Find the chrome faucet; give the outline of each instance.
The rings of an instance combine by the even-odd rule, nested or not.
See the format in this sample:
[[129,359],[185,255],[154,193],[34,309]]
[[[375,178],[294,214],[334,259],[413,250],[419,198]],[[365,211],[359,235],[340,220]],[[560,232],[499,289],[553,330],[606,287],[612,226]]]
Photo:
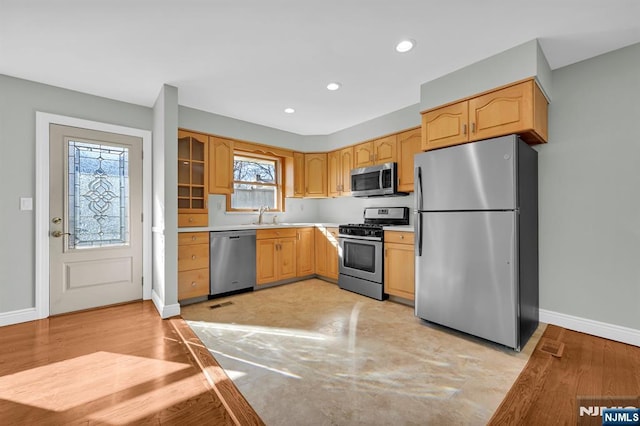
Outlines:
[[263,224],[263,214],[270,209],[269,208],[268,206],[261,206],[259,209],[258,225],[259,224]]

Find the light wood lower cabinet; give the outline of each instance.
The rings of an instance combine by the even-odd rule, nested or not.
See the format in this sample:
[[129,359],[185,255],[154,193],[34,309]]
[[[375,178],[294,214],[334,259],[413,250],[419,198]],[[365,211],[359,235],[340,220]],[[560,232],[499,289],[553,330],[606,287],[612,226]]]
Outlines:
[[410,300],[414,300],[415,294],[415,269],[414,234],[410,232],[385,231],[384,254],[385,258],[384,281],[384,292],[388,294],[404,298]]
[[315,234],[313,226],[306,228],[298,228],[296,231],[296,265],[297,271],[296,276],[301,277],[315,274]]
[[339,271],[338,228],[324,228],[316,228],[315,254],[316,266],[316,274],[332,279],[337,280]]
[[194,233],[180,233],[178,237],[178,300],[182,300],[197,297],[209,295],[209,232],[196,232]]
[[297,272],[296,267],[297,254],[296,253],[296,228],[276,228],[278,229],[261,230],[257,230],[256,235],[256,281],[257,285],[261,285],[279,281],[296,277]]

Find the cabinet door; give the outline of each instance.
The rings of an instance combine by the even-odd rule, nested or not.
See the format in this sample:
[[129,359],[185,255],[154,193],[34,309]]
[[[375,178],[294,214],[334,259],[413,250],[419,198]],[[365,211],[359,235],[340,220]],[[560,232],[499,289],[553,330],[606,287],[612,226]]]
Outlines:
[[327,153],[313,153],[311,154],[305,154],[305,197],[320,198],[327,197]]
[[276,267],[277,263],[276,247],[277,241],[276,239],[264,239],[256,241],[256,283],[259,285],[277,281],[277,271]]
[[209,139],[209,163],[210,167],[209,180],[209,192],[213,194],[229,194],[233,192],[233,164],[234,152],[233,141],[231,140],[210,136]]
[[468,102],[465,101],[426,112],[422,117],[422,150],[429,150],[467,142],[469,140],[468,119]]
[[303,153],[294,152],[294,197],[303,197],[305,192],[304,182],[305,180],[305,158]]
[[209,264],[209,243],[204,244],[184,245],[178,245],[178,271],[183,271],[195,269],[208,268]]
[[180,272],[178,272],[178,300],[180,300],[209,295],[209,268],[203,268],[201,269],[191,270]]
[[406,299],[413,300],[415,292],[414,287],[414,267],[415,259],[414,246],[409,244],[385,243],[385,268],[384,289],[385,293],[401,297]]
[[470,140],[478,140],[515,133],[519,133],[533,129],[533,79],[525,82],[489,93],[469,100]]
[[322,228],[315,228],[315,260],[316,272],[318,275],[325,276],[327,275],[327,248],[326,229]]
[[181,213],[207,213],[208,157],[208,136],[196,133],[180,130],[178,132],[178,156],[177,160],[178,174],[178,211]]
[[297,230],[296,255],[297,253],[296,265],[297,273],[296,272],[297,277],[311,275],[315,273],[315,247],[314,228],[299,228]]
[[341,176],[340,157],[340,151],[334,151],[327,154],[327,163],[328,195],[330,197],[337,197],[340,193],[340,180]]
[[359,168],[371,165],[373,164],[374,153],[373,150],[373,142],[366,142],[353,147],[354,153],[354,168]]
[[339,264],[338,235],[338,228],[327,228],[326,237],[326,255],[327,269],[326,276],[337,280],[339,272]]
[[278,269],[277,280],[282,280],[296,277],[297,272],[296,267],[296,261],[297,257],[296,248],[296,240],[295,236],[290,238],[282,238],[277,241],[276,252],[277,253],[276,258]]
[[397,162],[396,136],[395,134],[382,138],[373,141],[374,157],[374,163],[379,164],[389,162]]
[[348,147],[340,150],[340,179],[339,177],[341,191],[340,196],[347,196],[351,194],[351,178],[350,173],[354,166],[354,160],[353,147]]
[[421,152],[421,129],[419,128],[403,132],[397,135],[398,161],[398,191],[412,192],[414,189],[414,154]]

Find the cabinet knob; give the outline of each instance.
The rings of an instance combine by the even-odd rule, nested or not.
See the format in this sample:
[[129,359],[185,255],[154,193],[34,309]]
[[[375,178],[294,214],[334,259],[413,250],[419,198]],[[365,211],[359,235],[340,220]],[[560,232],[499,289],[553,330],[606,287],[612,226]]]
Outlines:
[[467,124],[463,124],[463,134],[466,135],[467,133]]
[[196,255],[192,255],[192,260],[196,260]]
[[197,237],[196,236],[192,236],[192,241],[196,241],[197,239]]
[[188,221],[191,222],[193,222],[193,217],[189,217]]
[[197,283],[196,282],[192,282],[191,285],[192,287],[196,287]]
[[404,235],[400,235],[400,239],[404,239]]
[[471,128],[472,133],[475,133],[476,131],[476,124],[477,123],[473,122]]

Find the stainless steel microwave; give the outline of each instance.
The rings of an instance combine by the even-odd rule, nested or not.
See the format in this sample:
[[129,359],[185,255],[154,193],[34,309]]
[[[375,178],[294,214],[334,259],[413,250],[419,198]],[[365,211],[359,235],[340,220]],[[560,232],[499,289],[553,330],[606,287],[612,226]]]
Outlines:
[[408,193],[399,193],[397,190],[397,163],[392,162],[372,166],[352,169],[350,174],[351,178],[351,190],[352,196],[359,197],[391,196],[404,195]]

